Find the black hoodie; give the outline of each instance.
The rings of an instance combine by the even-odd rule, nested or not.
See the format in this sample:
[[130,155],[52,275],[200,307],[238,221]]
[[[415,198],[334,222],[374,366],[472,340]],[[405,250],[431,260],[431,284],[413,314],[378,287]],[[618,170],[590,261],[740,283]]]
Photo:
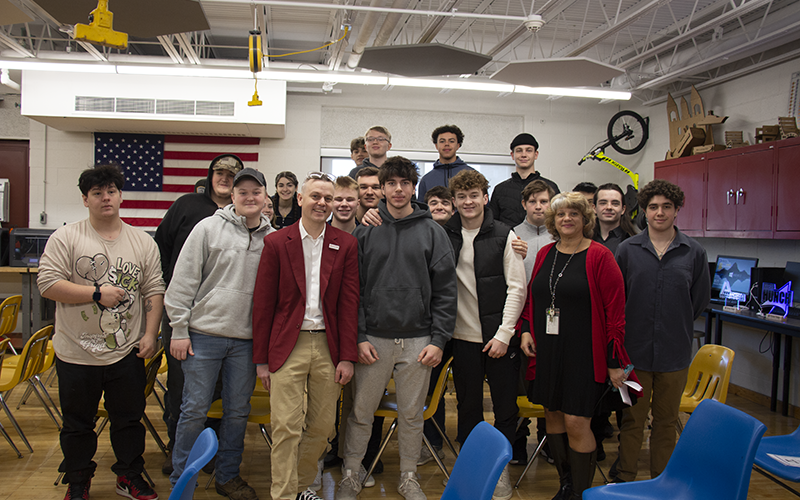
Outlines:
[[431,335],[431,344],[443,349],[446,342],[451,338],[455,325],[457,306],[457,281],[454,254],[447,235],[442,227],[432,220],[430,213],[413,204],[414,212],[408,216],[398,220],[389,213],[385,200],[381,200],[378,208],[383,223],[379,226],[359,226],[354,233],[359,243],[359,268],[361,280],[361,300],[359,308],[359,342],[365,342],[367,334],[384,338],[411,338]]
[[213,167],[217,160],[225,156],[233,156],[242,164],[239,158],[231,154],[224,154],[213,159],[209,165],[206,181],[206,190],[202,193],[189,193],[178,198],[170,207],[156,230],[155,239],[160,251],[163,276],[167,286],[170,282],[174,268],[181,250],[190,233],[198,222],[214,214],[218,208],[217,203],[210,197],[213,190],[212,180],[214,172]]

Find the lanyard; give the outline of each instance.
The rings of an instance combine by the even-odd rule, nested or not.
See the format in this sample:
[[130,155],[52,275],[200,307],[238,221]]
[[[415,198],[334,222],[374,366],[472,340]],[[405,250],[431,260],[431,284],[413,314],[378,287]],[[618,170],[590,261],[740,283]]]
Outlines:
[[557,257],[559,252],[556,246],[554,246],[556,253],[554,257],[549,278],[549,286],[551,297],[551,306],[550,310],[553,311],[555,310],[555,294],[557,285],[564,272],[574,256],[581,245],[579,243],[571,255],[562,269],[560,273],[558,273],[555,283],[553,283],[553,276],[555,268]]

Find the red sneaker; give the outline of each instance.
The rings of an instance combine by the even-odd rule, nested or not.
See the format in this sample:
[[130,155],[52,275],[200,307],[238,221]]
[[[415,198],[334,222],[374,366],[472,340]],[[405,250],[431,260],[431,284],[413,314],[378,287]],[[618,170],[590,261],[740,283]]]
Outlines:
[[91,480],[88,481],[80,483],[69,483],[66,495],[64,500],[89,500],[89,491]]
[[144,479],[141,474],[134,474],[125,476],[118,476],[116,483],[116,494],[135,500],[158,500],[158,496],[156,493]]

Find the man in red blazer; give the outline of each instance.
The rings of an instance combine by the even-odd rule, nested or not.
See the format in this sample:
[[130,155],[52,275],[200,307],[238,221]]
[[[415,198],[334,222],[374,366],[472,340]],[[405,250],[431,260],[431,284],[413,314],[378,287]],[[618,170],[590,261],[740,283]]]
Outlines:
[[[331,213],[334,190],[333,180],[324,173],[309,173],[297,198],[302,210],[301,221],[265,237],[254,293],[253,322],[253,350],[258,376],[271,395],[271,424],[273,433],[271,493],[273,500],[312,500],[320,498],[309,488],[317,472],[317,461],[327,448],[327,438],[334,424],[336,403],[342,384],[346,384],[353,375],[353,363],[358,360],[357,336],[359,285],[357,240],[352,236],[325,223]],[[307,389],[307,405],[304,412]]]

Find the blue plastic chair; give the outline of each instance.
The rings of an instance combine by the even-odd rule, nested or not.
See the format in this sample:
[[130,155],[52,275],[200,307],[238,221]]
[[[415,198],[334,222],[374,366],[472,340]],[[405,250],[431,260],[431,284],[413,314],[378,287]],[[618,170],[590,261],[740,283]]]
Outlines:
[[795,482],[800,482],[800,468],[782,465],[777,461],[766,454],[790,456],[797,456],[800,452],[800,426],[793,433],[786,435],[764,437],[761,442],[758,448],[755,459],[755,464],[759,467],[754,467],[754,470],[764,475],[782,486],[796,495],[800,496],[799,492],[770,475],[773,474],[783,479]]
[[713,400],[706,400],[700,403],[688,421],[682,434],[663,473],[654,479],[641,481],[606,485],[585,490],[583,500],[629,499],[734,500],[746,500],[751,476],[751,470],[758,445],[767,427],[754,418],[740,411]]
[[461,450],[456,461],[441,500],[491,500],[494,491],[502,471],[512,457],[512,449],[508,439],[491,425],[485,422],[480,422],[470,433]]
[[218,448],[218,441],[214,430],[210,428],[206,428],[197,438],[190,452],[185,469],[178,480],[169,496],[169,500],[188,500],[192,499],[196,488],[199,471],[215,456]]

